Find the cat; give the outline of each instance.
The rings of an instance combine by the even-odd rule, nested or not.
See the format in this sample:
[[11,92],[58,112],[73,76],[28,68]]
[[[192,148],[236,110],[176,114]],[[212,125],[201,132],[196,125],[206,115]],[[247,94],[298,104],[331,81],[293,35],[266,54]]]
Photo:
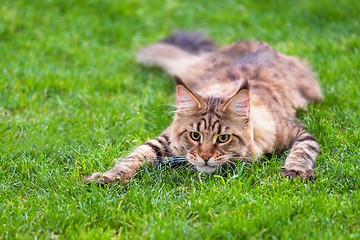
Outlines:
[[176,87],[177,108],[172,124],[161,133],[159,137],[146,142],[137,148],[127,157],[116,164],[114,168],[104,173],[94,173],[84,181],[112,185],[127,182],[139,169],[142,165],[155,165],[167,158],[178,156],[185,158],[198,171],[210,174],[216,172],[222,165],[242,161],[255,162],[264,154],[279,152],[289,149],[289,153],[281,170],[282,175],[291,178],[298,177],[303,180],[310,180],[316,178],[313,168],[316,159],[319,154],[319,146],[315,138],[298,123],[295,117],[296,109],[306,107],[308,102],[316,102],[322,99],[322,92],[314,73],[303,63],[294,57],[285,55],[276,51],[265,42],[251,41],[239,41],[216,50],[214,42],[202,34],[181,32],[177,32],[157,43],[152,44],[140,50],[137,55],[137,60],[146,65],[159,67],[175,77]]

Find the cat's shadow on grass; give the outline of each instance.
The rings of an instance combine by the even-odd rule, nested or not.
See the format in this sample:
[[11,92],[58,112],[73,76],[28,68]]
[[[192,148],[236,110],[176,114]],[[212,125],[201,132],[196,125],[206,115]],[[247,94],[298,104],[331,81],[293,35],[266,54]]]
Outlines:
[[205,182],[210,182],[216,178],[221,178],[224,182],[235,177],[244,179],[251,178],[261,181],[268,176],[273,174],[275,168],[280,176],[280,167],[283,163],[284,159],[284,154],[280,153],[264,154],[258,161],[252,163],[248,162],[239,162],[229,165],[222,166],[219,170],[212,174],[207,174],[196,171],[187,161],[168,161],[157,165],[153,167],[142,166],[138,172],[133,176],[129,182],[119,186],[115,184],[111,186],[99,183],[94,183],[86,184],[90,189],[93,187],[98,187],[111,190],[116,191],[120,194],[126,192],[129,188],[138,187],[142,185],[147,186],[151,185],[166,184],[171,185],[174,187],[179,187],[185,185],[191,185],[193,181],[197,181],[200,179]]

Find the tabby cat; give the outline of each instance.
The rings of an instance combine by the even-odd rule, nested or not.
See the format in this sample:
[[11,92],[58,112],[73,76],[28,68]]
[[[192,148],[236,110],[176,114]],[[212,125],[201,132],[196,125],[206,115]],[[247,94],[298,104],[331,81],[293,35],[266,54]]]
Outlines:
[[92,181],[103,184],[120,184],[128,181],[142,165],[155,165],[168,158],[182,155],[198,172],[213,173],[225,164],[240,161],[256,161],[264,154],[283,151],[289,148],[289,154],[281,171],[284,176],[309,180],[315,178],[313,167],[319,152],[319,146],[315,138],[296,121],[295,114],[297,108],[306,108],[308,101],[316,102],[322,98],[320,86],[313,74],[306,65],[296,58],[279,53],[264,42],[250,41],[240,41],[223,47],[217,51],[213,42],[201,34],[178,32],[160,42],[148,46],[138,51],[137,60],[144,64],[159,67],[174,76],[177,87],[177,109],[172,123],[160,136],[141,145],[112,169],[104,173],[95,173],[84,181],[88,182]]

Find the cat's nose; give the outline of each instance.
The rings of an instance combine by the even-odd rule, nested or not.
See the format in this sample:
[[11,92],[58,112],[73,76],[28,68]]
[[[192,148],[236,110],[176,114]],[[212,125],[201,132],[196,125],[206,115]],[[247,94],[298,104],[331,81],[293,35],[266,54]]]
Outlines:
[[200,151],[199,156],[205,161],[205,165],[207,162],[212,156],[213,155],[212,150],[210,146],[203,146]]
[[213,155],[210,147],[203,147],[201,150],[200,154],[199,155],[205,162],[206,164],[207,162],[212,156]]
[[212,154],[201,154],[200,156],[205,162],[206,164],[208,161],[212,156]]

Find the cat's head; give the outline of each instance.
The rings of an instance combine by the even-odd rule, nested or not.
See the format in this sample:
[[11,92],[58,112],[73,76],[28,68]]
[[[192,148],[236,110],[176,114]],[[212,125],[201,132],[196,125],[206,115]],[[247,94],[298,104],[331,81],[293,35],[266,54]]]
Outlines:
[[171,132],[173,146],[177,153],[186,156],[187,160],[199,171],[207,173],[213,173],[222,165],[227,163],[232,165],[231,161],[238,160],[246,157],[246,151],[253,138],[252,131],[252,125],[250,119],[250,105],[248,87],[247,81],[244,82],[235,95],[225,98],[207,97],[203,97],[193,92],[182,82],[180,78],[175,78],[177,85],[177,109],[172,127],[172,134]]

